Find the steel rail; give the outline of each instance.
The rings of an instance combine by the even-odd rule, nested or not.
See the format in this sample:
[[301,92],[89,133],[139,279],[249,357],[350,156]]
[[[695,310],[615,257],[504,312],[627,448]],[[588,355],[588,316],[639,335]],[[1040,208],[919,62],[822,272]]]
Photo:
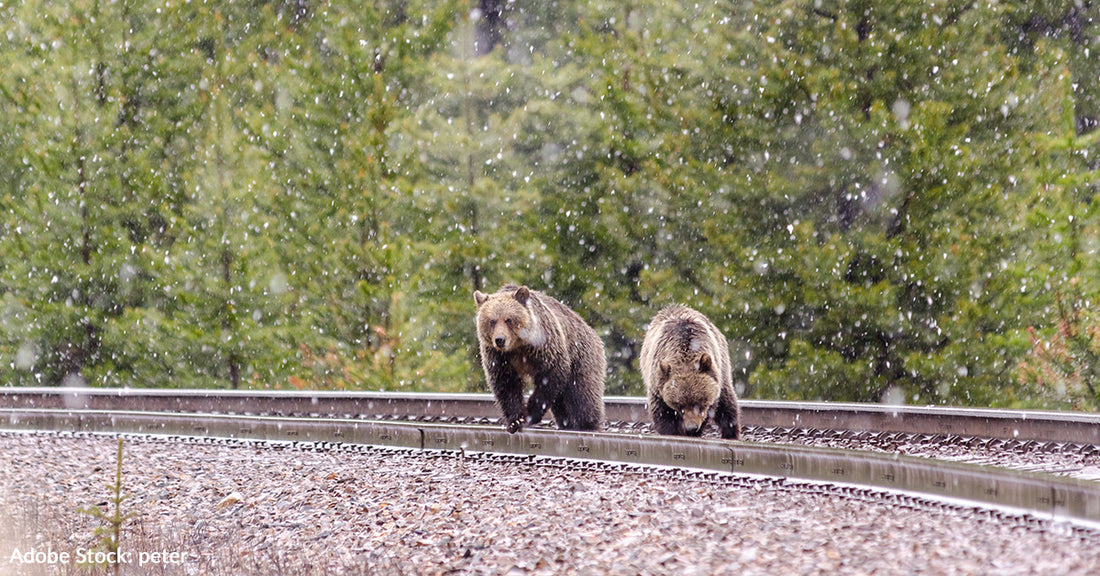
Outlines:
[[[489,394],[298,391],[240,391],[173,389],[29,388],[0,388],[0,407],[170,411],[198,413],[274,414],[379,417],[403,419],[445,417],[498,419],[501,413]],[[1058,412],[811,402],[742,401],[742,423],[749,426],[964,436],[1023,441],[1037,441],[1100,445],[1100,414]],[[640,423],[650,421],[643,397],[606,397],[606,417],[611,421]]]
[[0,430],[17,431],[42,430],[166,436],[204,437],[304,443],[323,446],[327,443],[375,445],[456,454],[488,453],[517,455],[532,463],[558,458],[582,459],[645,466],[658,466],[735,475],[757,475],[785,479],[863,487],[936,499],[967,502],[978,507],[991,506],[1084,525],[1092,529],[1100,528],[1100,484],[1040,474],[904,456],[788,445],[777,445],[645,435],[536,430],[510,434],[495,426],[463,426],[418,422],[372,421],[347,418],[287,417],[165,413],[137,411],[5,408],[0,409]]

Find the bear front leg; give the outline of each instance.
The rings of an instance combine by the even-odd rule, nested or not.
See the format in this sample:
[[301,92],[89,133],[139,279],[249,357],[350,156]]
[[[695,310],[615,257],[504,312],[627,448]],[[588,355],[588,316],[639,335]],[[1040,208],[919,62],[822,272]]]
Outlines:
[[739,408],[733,395],[723,391],[719,398],[714,417],[715,422],[719,429],[722,438],[737,440],[741,439],[741,432]]
[[[553,404],[558,395],[556,387],[552,384],[553,378],[543,374],[537,374],[534,378],[534,386],[533,391],[527,402],[528,423],[532,425],[538,424],[543,418],[546,412]],[[560,415],[555,414],[555,417],[560,419]]]
[[515,433],[521,431],[526,423],[527,415],[523,402],[522,383],[517,380],[513,385],[494,386],[494,394],[502,411],[504,419],[504,426],[509,433]]
[[658,398],[650,400],[653,404],[651,408],[651,416],[655,430],[658,434],[667,435],[686,435],[686,430],[684,429],[682,417],[673,409],[663,402],[663,400]]
[[495,398],[502,412],[505,429],[510,433],[515,433],[523,429],[526,418],[526,413],[523,400],[523,382],[517,373],[506,363],[497,358],[493,358],[486,366],[486,375]]

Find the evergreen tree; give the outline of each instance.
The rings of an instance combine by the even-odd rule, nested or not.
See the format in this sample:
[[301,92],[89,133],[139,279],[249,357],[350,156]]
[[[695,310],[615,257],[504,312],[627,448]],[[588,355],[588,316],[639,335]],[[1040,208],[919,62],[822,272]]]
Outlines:
[[544,290],[575,308],[604,338],[609,362],[608,393],[641,393],[635,357],[647,322],[662,305],[681,301],[707,314],[729,336],[739,388],[748,397],[1090,407],[1094,406],[1096,267],[1097,112],[1098,10],[1093,2],[911,3],[856,0],[673,3],[405,1],[182,4],[82,0],[65,4],[33,2],[0,6],[0,321],[0,376],[15,384],[56,384],[445,389],[482,390],[470,294],[514,281]]
[[130,162],[136,147],[135,137],[126,121],[126,93],[121,84],[126,71],[115,64],[127,46],[115,23],[127,17],[125,8],[91,1],[44,6],[22,5],[5,9],[5,37],[0,52],[7,61],[3,73],[4,116],[9,117],[4,145],[6,228],[3,238],[5,303],[15,325],[6,335],[7,349],[15,351],[15,361],[5,366],[5,375],[11,382],[49,384],[91,381],[117,382],[111,362],[115,349],[110,334],[126,308],[143,305],[151,288],[137,247],[151,214],[141,209],[146,191],[135,185],[140,168]]

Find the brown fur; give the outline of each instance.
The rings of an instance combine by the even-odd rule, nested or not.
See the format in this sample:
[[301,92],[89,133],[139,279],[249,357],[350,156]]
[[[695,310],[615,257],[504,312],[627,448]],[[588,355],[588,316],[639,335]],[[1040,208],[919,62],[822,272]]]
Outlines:
[[672,435],[701,435],[708,421],[713,418],[723,438],[740,439],[740,415],[736,394],[732,385],[731,367],[726,339],[703,314],[684,306],[672,305],[658,312],[647,329],[641,352],[641,369],[647,392],[649,410],[657,433]]
[[[603,395],[606,364],[602,342],[596,334],[575,312],[551,297],[523,286],[507,285],[494,294],[473,293],[478,307],[476,317],[479,345],[484,372],[503,414],[508,432],[518,432],[526,423],[537,424],[549,408],[561,429],[600,430],[604,415]],[[523,397],[525,383],[534,389],[525,405]]]

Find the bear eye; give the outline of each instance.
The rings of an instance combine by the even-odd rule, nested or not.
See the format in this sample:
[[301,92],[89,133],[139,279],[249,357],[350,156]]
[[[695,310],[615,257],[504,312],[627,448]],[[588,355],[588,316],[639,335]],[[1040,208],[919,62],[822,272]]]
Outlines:
[[493,319],[489,320],[489,325],[490,327],[494,327],[497,323],[497,321],[496,319]]
[[511,326],[513,325],[513,319],[511,318],[506,318],[505,321],[506,325],[510,327]]

